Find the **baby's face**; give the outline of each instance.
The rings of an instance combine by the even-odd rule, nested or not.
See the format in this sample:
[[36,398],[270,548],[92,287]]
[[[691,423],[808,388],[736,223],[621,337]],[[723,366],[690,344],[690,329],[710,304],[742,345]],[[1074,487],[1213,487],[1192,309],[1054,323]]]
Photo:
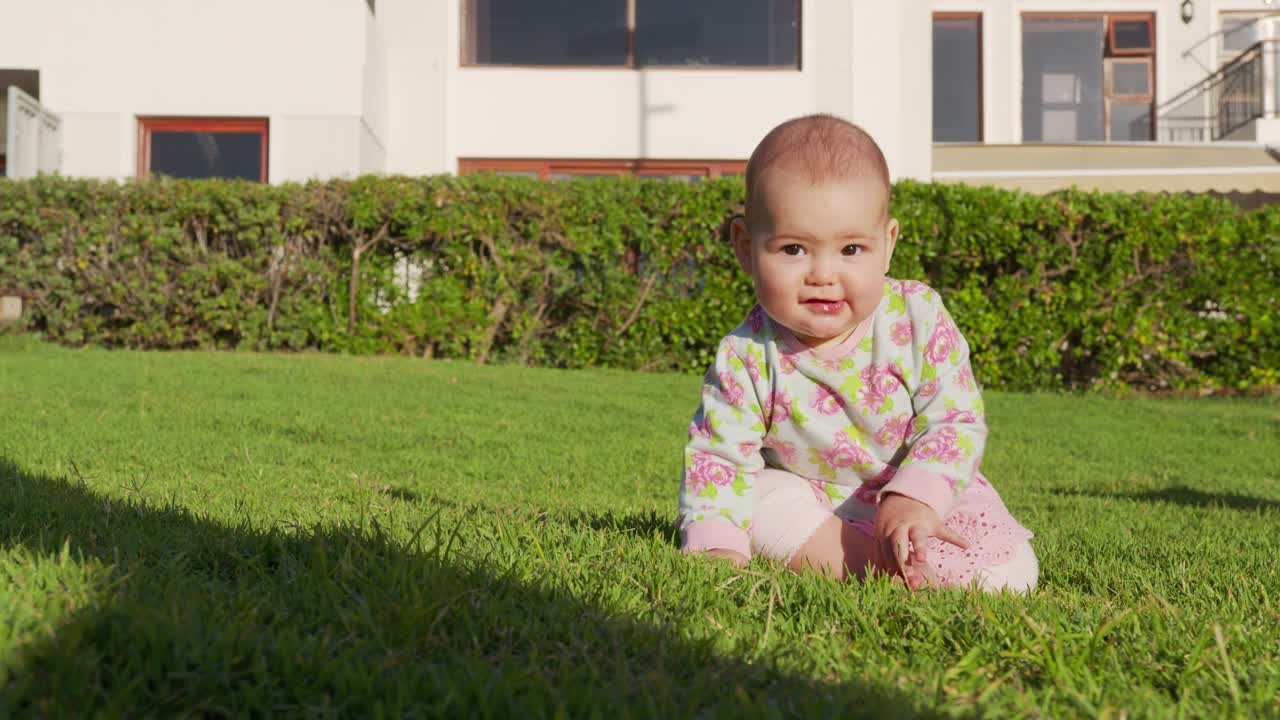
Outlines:
[[876,179],[864,176],[813,183],[803,175],[776,166],[767,170],[759,179],[753,201],[756,205],[753,222],[735,221],[732,234],[736,254],[744,270],[753,276],[758,301],[771,318],[788,328],[806,345],[818,349],[841,342],[856,326],[872,314],[882,298],[884,276],[888,270],[898,232],[897,221],[887,217],[885,188]]

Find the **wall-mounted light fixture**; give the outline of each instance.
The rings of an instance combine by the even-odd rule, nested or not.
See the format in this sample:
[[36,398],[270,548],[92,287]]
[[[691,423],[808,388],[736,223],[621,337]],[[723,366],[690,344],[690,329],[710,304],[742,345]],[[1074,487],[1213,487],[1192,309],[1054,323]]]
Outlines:
[[1192,0],[1183,0],[1180,7],[1180,16],[1184,24],[1189,24],[1193,18],[1194,12],[1194,6]]

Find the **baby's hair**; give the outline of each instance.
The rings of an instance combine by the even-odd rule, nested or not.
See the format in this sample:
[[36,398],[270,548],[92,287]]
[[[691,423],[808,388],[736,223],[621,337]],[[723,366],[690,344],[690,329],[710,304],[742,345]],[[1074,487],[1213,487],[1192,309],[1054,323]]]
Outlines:
[[812,183],[870,175],[883,185],[887,204],[890,188],[890,176],[884,155],[875,140],[864,130],[853,123],[829,114],[813,114],[788,120],[772,129],[759,143],[750,157],[746,171],[746,216],[749,220],[753,215],[754,193],[760,178],[767,169],[778,166],[803,172]]

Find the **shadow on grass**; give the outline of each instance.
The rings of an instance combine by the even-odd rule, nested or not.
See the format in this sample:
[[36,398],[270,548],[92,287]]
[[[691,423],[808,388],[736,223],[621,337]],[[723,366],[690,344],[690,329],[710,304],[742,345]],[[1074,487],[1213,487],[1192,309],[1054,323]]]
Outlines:
[[1111,498],[1145,502],[1161,502],[1192,507],[1214,508],[1219,507],[1251,511],[1263,510],[1267,511],[1280,510],[1280,501],[1224,492],[1210,492],[1182,486],[1138,492],[1119,492],[1095,490],[1079,490],[1055,489],[1050,492],[1058,495],[1082,497]]
[[[429,528],[410,544],[393,540],[376,526],[256,529],[246,520],[232,528],[182,507],[107,498],[78,483],[27,473],[0,457],[0,606],[13,614],[13,637],[30,638],[0,660],[0,715],[296,715],[544,716],[562,712],[571,717],[606,715],[640,716],[837,714],[841,716],[911,716],[915,698],[890,688],[812,680],[718,653],[710,645],[586,602],[552,578],[535,582],[455,554]],[[596,518],[601,527],[670,533],[670,519],[654,516]]]

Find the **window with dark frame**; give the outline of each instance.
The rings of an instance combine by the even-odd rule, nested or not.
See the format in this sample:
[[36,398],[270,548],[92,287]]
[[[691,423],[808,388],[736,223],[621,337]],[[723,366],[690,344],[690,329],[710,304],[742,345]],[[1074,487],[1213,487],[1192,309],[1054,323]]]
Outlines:
[[213,118],[139,117],[138,162],[138,176],[161,175],[178,178],[230,178],[267,182],[268,121],[264,118]]
[[1050,14],[1028,13],[1023,15],[1023,137],[1025,142],[1097,142],[1150,141],[1154,139],[1154,14]]
[[558,67],[715,67],[799,69],[800,0],[540,0],[535,3],[524,0],[464,0],[463,65]]
[[663,178],[691,183],[696,183],[709,178],[727,177],[745,174],[746,161],[700,160],[584,160],[474,158],[459,159],[458,171],[460,175],[487,172],[505,175],[530,177],[545,180],[564,180],[578,178],[612,176],[629,176]]
[[935,13],[933,17],[933,69],[932,80],[933,112],[933,142],[979,142],[983,140],[982,129],[982,17],[980,13]]

